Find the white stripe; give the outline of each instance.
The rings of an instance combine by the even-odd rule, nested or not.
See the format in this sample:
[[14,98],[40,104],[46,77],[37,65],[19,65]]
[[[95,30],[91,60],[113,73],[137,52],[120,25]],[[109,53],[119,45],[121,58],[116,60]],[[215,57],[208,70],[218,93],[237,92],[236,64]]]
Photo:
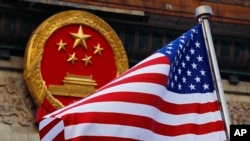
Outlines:
[[145,67],[142,68],[131,72],[123,76],[119,77],[116,79],[112,81],[107,85],[105,87],[109,85],[110,84],[114,83],[118,81],[120,81],[124,79],[129,77],[138,75],[142,74],[151,73],[155,73],[159,74],[168,75],[170,68],[170,66],[166,64],[155,64]]
[[95,102],[97,103],[93,103],[87,104],[73,108],[62,114],[57,115],[56,117],[62,117],[63,115],[70,114],[79,113],[83,113],[83,117],[85,112],[94,112],[113,113],[119,113],[135,115],[151,118],[160,123],[168,125],[179,125],[189,123],[202,124],[216,121],[221,120],[220,113],[219,111],[214,112],[210,112],[202,114],[192,113],[177,115],[176,115],[165,113],[161,111],[155,107],[143,104],[132,103],[124,102]]
[[56,119],[54,118],[47,118],[46,120],[42,120],[39,124],[39,130],[40,130],[46,126],[51,122]]
[[173,136],[165,136],[158,134],[155,133],[149,130],[137,127],[119,125],[105,124],[87,123],[89,124],[81,124],[69,126],[65,128],[65,134],[66,140],[69,139],[80,136],[105,136],[112,137],[131,138],[136,140],[151,141],[212,141],[222,141],[226,140],[225,133],[224,131],[214,132],[208,134],[200,135],[188,134],[177,136],[171,137]]
[[185,94],[181,94],[173,92],[166,90],[166,92],[163,99],[166,101],[177,104],[181,104],[196,103],[204,103],[217,101],[216,92],[217,91],[213,91],[211,94],[210,92],[206,93],[201,93]]
[[[64,125],[63,121],[59,121],[61,122],[57,123],[54,127],[49,130],[51,131],[48,131],[46,135],[40,140],[42,141],[52,141],[62,130],[63,132],[64,126]],[[40,126],[44,127],[44,125],[42,125]],[[45,119],[43,120],[48,120],[46,119]],[[43,122],[46,123],[46,122],[47,121]]]
[[155,53],[145,59],[138,63],[134,66],[132,67],[135,67],[142,64],[151,60],[153,60],[160,57],[166,57],[164,54],[160,53]]

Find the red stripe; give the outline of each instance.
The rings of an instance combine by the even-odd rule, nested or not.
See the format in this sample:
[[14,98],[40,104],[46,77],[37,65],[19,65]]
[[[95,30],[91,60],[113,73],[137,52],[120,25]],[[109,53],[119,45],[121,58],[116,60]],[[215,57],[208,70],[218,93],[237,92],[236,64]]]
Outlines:
[[[169,59],[168,61],[167,57],[163,56],[162,57],[154,58],[153,60],[149,60],[132,68],[127,71],[120,76],[121,77],[130,73],[137,70],[142,68],[152,66],[150,65],[163,64],[169,64]],[[99,91],[104,89],[108,87],[110,87],[110,86],[108,83],[107,85],[99,89]],[[134,80],[130,81],[133,82],[137,82]],[[166,76],[167,74],[169,72],[166,72]],[[155,78],[157,78],[156,76]],[[122,81],[123,83],[123,80]]]
[[79,137],[73,138],[71,139],[66,140],[68,141],[139,141],[139,140],[124,138],[115,137],[99,136],[81,136]]
[[[118,85],[123,84],[134,82],[139,82],[152,83],[161,85],[165,87],[167,85],[167,81],[168,77],[165,75],[158,73],[145,73],[143,74],[139,74],[125,78],[116,82],[114,82],[106,86],[105,89]],[[99,90],[96,92],[103,90],[103,89]]]
[[59,133],[53,140],[54,141],[64,141],[65,139],[64,134],[64,130],[61,130],[63,131]]
[[[172,126],[174,125],[167,125],[157,122],[150,118],[141,116],[127,114],[113,113],[105,113],[91,112],[87,112],[85,113],[79,113],[69,114],[63,117],[63,119],[65,122],[65,126],[80,124],[87,123],[93,123],[110,124],[114,124],[121,125],[138,127],[150,130],[154,132],[155,133],[168,136],[176,136],[186,134],[193,134],[200,135],[204,134],[218,131],[222,131],[224,130],[224,126],[222,121],[210,122],[203,124],[198,124],[190,123],[178,125]],[[76,128],[76,130],[81,130],[80,128]],[[101,118],[96,118],[99,117]]]

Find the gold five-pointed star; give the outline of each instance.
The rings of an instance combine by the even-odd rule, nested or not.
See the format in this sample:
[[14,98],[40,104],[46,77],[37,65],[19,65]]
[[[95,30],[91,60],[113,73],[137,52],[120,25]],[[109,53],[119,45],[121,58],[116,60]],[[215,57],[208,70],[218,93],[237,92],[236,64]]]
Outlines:
[[65,45],[66,47],[67,43],[64,43],[62,40],[61,38],[59,43],[57,43],[58,49],[58,51],[63,50],[61,49],[65,50]]
[[85,62],[85,66],[89,65],[87,64],[92,64],[91,60],[92,56],[89,56],[85,55],[85,57],[81,60]]
[[82,26],[80,26],[77,33],[70,33],[71,36],[75,39],[73,47],[74,48],[79,45],[82,45],[86,50],[87,48],[86,40],[92,36],[90,35],[84,34],[82,28]]
[[95,49],[94,54],[95,54],[99,53],[97,54],[101,55],[101,53],[104,49],[100,47],[100,43],[99,42],[97,46],[94,46]]
[[70,63],[74,64],[74,62],[78,60],[75,56],[75,53],[71,54],[69,54],[69,58],[68,58],[67,62],[72,62]]

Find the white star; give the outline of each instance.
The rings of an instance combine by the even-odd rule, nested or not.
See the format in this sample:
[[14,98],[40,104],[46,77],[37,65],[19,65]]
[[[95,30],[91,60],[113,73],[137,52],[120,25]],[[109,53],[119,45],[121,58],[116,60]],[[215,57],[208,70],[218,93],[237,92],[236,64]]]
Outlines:
[[182,88],[182,86],[179,82],[178,87],[178,89],[181,90]]
[[203,61],[203,57],[200,56],[200,55],[198,57],[197,56],[198,62],[202,62]]
[[197,78],[194,78],[197,83],[200,82],[201,78],[197,76],[195,77]]
[[190,51],[191,54],[195,54],[195,50],[191,48]]
[[178,79],[177,75],[174,76],[175,81],[179,80]]
[[175,65],[178,66],[179,62],[179,60],[176,60]]
[[171,51],[166,51],[167,54],[172,54]]
[[179,44],[180,49],[184,48],[183,47],[183,45],[181,44]]
[[170,46],[168,46],[167,49],[171,49],[170,50],[174,48]]
[[184,76],[182,79],[183,84],[184,83],[186,83],[186,78]]
[[190,56],[186,55],[186,61],[190,61]]
[[181,74],[181,70],[182,71],[179,67],[178,72],[178,74]]
[[179,52],[181,51],[177,50],[178,55],[181,53]]
[[185,53],[185,48],[183,48],[183,53]]
[[195,90],[195,85],[191,84],[189,86],[191,90]]
[[185,41],[181,39],[180,42],[185,43]]
[[205,83],[204,84],[203,86],[204,90],[209,89],[209,85]]
[[172,81],[171,83],[171,87],[173,88],[174,87],[174,83]]
[[179,56],[179,59],[181,59],[182,55],[181,53]]
[[185,62],[183,62],[181,63],[183,68],[185,68],[185,64],[186,66]]
[[200,44],[197,40],[195,43],[195,46],[198,48],[200,48]]
[[187,76],[191,76],[191,71],[189,70],[186,71],[187,75]]
[[192,66],[192,68],[195,69],[197,69],[197,63],[196,65],[193,61]]
[[183,39],[187,37],[184,35],[182,35],[181,38],[183,38]]
[[200,72],[202,76],[206,76],[205,72],[206,73],[207,72],[202,69]]

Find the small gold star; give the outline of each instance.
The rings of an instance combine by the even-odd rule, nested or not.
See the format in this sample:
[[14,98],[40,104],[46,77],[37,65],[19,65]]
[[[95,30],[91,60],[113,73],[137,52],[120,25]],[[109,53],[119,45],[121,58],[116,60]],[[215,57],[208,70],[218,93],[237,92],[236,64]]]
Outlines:
[[99,53],[97,54],[101,55],[101,51],[105,50],[104,49],[100,47],[100,43],[99,42],[97,46],[94,46],[95,49],[94,54],[95,54]]
[[74,64],[74,62],[78,60],[75,56],[75,53],[71,54],[69,54],[69,58],[68,58],[67,62],[72,62],[70,63]]
[[90,35],[84,34],[82,28],[82,26],[80,26],[77,33],[70,33],[71,36],[75,39],[73,47],[74,48],[79,45],[81,45],[86,49],[87,49],[86,40],[92,36]]
[[67,43],[64,43],[62,40],[61,38],[59,43],[56,43],[58,47],[58,51],[63,50],[61,49],[65,50],[65,45],[66,47]]
[[85,66],[89,65],[87,64],[92,64],[91,60],[92,56],[89,56],[85,55],[85,57],[81,60],[85,62]]

